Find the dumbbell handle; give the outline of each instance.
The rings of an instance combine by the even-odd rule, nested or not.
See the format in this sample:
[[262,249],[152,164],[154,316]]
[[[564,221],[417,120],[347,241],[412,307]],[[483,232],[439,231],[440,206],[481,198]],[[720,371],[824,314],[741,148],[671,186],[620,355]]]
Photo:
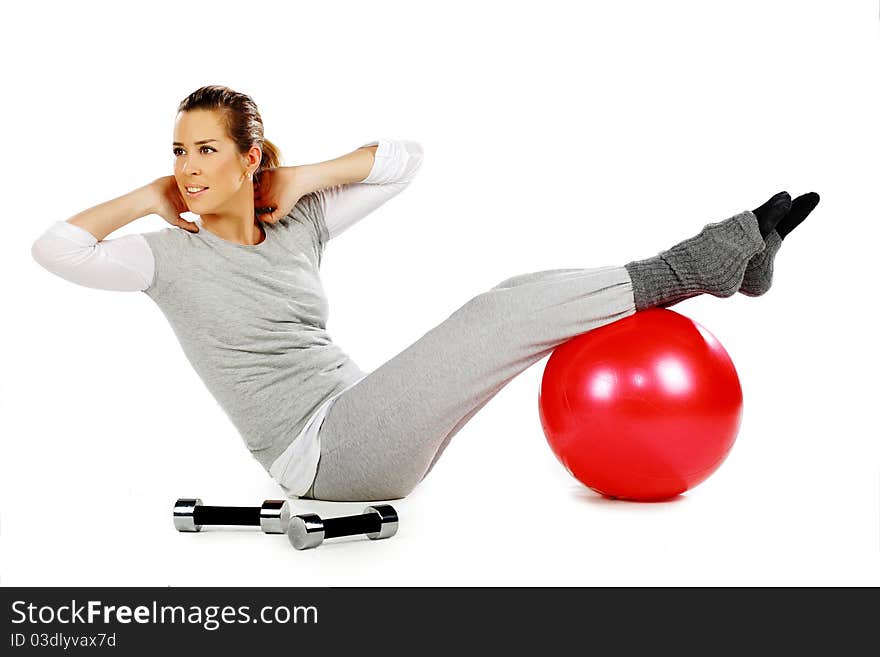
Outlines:
[[327,539],[346,536],[379,532],[381,528],[381,519],[378,513],[370,513],[357,515],[323,519],[324,531],[324,538]]
[[193,508],[193,520],[196,525],[239,525],[260,526],[261,507],[240,507],[206,506],[200,506]]

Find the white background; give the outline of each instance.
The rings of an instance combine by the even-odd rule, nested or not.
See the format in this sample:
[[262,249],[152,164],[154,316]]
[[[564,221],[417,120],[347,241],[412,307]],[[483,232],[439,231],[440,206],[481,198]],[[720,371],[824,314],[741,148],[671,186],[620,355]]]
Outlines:
[[[0,493],[0,585],[880,585],[880,472],[877,441],[876,277],[880,20],[875,2],[629,0],[617,2],[290,2],[90,3],[5,5],[1,22],[4,238],[0,244],[3,289],[2,466]],[[602,266],[647,257],[698,231],[705,224],[757,206],[779,190],[821,193],[822,203],[782,246],[773,289],[761,299],[699,297],[675,307],[713,331],[737,364],[746,402],[741,433],[729,458],[709,480],[672,502],[648,505],[604,500],[575,481],[552,456],[538,422],[537,395],[545,359],[516,378],[459,433],[427,479],[408,498],[394,502],[402,520],[397,537],[386,541],[339,539],[307,553],[293,550],[285,538],[246,529],[180,535],[171,524],[171,507],[176,497],[199,496],[208,504],[251,505],[281,495],[188,364],[161,312],[145,295],[82,288],[47,273],[30,256],[30,245],[50,224],[172,172],[171,138],[176,103],[203,84],[224,84],[253,96],[287,166],[330,159],[380,136],[419,140],[425,149],[425,163],[410,188],[328,245],[321,274],[332,306],[328,331],[365,371],[373,370],[427,332],[472,296],[517,273],[555,268]],[[294,513],[359,514],[364,505],[293,500]],[[151,215],[112,234],[155,231],[168,224]]]

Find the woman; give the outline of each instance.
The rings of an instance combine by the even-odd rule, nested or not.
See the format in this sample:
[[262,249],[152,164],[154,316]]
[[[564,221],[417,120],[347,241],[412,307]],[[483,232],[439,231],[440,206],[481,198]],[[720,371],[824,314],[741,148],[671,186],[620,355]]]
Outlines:
[[[652,258],[613,267],[550,270],[516,276],[471,299],[447,319],[372,373],[366,374],[334,344],[326,330],[328,308],[318,272],[326,243],[408,186],[418,170],[424,153],[417,142],[380,139],[333,160],[304,166],[280,167],[277,148],[264,138],[262,120],[252,98],[220,85],[197,89],[180,103],[174,129],[175,173],[51,226],[33,245],[32,256],[48,270],[75,283],[102,289],[144,291],[165,314],[190,362],[242,436],[253,455],[289,495],[335,501],[372,501],[404,498],[427,475],[451,439],[509,381],[569,338],[653,306],[668,306],[701,293],[727,298],[738,291],[756,297],[770,288],[774,258],[783,238],[811,212],[820,198],[812,192],[793,200],[782,191],[758,208],[706,226],[697,235]],[[162,230],[105,240],[112,231],[148,214],[158,214],[172,225]],[[187,210],[200,216],[194,224],[178,216]]]

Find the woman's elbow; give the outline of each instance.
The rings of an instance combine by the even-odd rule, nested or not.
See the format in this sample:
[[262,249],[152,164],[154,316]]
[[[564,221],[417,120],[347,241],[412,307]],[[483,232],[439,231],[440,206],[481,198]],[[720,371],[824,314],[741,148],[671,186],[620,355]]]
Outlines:
[[32,243],[31,252],[32,258],[45,269],[51,270],[50,268],[53,261],[53,252],[44,237],[40,237]]
[[61,242],[52,235],[43,235],[32,244],[31,251],[32,258],[43,268],[53,274],[69,280],[69,273],[82,265],[93,253],[94,247],[75,245]]
[[419,142],[412,140],[405,140],[403,142],[407,152],[407,160],[403,180],[410,181],[414,178],[421,166],[424,158],[424,150],[422,146]]

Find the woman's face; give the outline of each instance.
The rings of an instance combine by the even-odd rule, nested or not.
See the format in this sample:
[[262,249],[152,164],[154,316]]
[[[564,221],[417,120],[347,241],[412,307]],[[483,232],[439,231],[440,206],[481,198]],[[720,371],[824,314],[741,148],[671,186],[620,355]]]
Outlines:
[[[256,168],[255,163],[249,163],[249,159],[259,162],[259,148],[253,147],[248,157],[240,154],[221,123],[219,113],[211,110],[193,110],[178,113],[175,121],[173,142],[174,173],[180,193],[191,212],[201,215],[219,212],[240,205],[236,202],[253,185],[247,176],[241,179],[246,169],[251,174]],[[194,194],[186,189],[190,187],[207,188]]]

